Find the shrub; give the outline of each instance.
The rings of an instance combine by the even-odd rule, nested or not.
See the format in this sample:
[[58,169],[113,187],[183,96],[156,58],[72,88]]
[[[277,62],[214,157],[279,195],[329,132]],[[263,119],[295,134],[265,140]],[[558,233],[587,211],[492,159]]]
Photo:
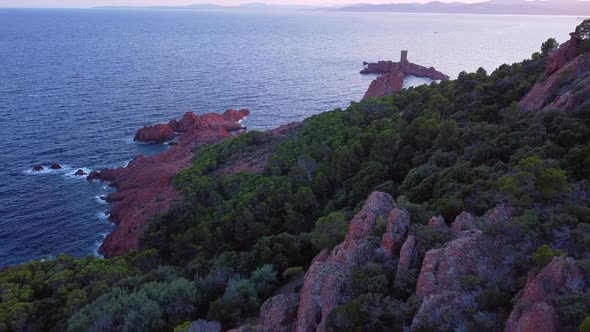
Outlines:
[[588,316],[580,326],[579,331],[582,332],[590,332],[590,316]]
[[345,214],[338,212],[334,212],[325,217],[320,218],[316,223],[311,235],[311,240],[315,247],[319,249],[332,248],[344,240],[345,237],[348,230],[349,221]]
[[558,249],[554,250],[548,245],[546,244],[541,246],[533,253],[532,257],[536,264],[540,267],[544,267],[548,265],[552,261],[555,256],[561,256],[564,254],[562,250]]

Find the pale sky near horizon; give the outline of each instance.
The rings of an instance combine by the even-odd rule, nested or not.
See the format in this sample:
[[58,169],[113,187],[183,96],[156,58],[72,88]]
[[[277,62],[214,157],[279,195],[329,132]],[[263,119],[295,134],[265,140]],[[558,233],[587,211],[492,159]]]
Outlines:
[[[47,7],[51,8],[68,7],[80,8],[102,6],[152,6],[156,5],[177,6],[196,4],[210,3],[220,5],[236,5],[244,3],[262,2],[271,4],[308,5],[319,6],[340,5],[362,3],[407,3],[412,2],[423,3],[433,1],[431,0],[262,0],[264,1],[256,0],[0,0],[0,7],[21,7],[43,8]],[[438,0],[442,2],[459,2],[472,3],[484,1],[485,0]]]

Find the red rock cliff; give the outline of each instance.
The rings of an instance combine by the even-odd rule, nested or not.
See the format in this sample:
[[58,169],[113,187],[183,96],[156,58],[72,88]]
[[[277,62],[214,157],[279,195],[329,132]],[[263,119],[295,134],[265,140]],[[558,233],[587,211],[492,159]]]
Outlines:
[[219,142],[232,136],[231,131],[243,129],[237,122],[250,114],[249,110],[229,110],[222,114],[211,113],[200,116],[188,111],[180,121],[172,121],[168,124],[145,128],[139,131],[136,137],[151,138],[147,141],[158,141],[153,138],[163,138],[159,133],[182,132],[178,144],[164,152],[150,157],[138,156],[125,167],[114,169],[106,169],[99,172],[92,172],[87,178],[110,182],[118,190],[107,197],[107,201],[111,203],[110,219],[119,226],[108,235],[99,249],[107,258],[123,254],[140,248],[140,238],[146,233],[148,220],[159,214],[165,213],[175,201],[179,199],[179,194],[171,186],[172,178],[182,169],[190,166],[194,154],[191,150],[194,146]]
[[584,51],[581,47],[583,41],[572,34],[571,40],[561,45],[559,49],[547,57],[546,62],[545,79],[537,84],[523,97],[519,103],[519,107],[526,112],[545,110],[558,110],[566,112],[576,112],[589,106],[587,95],[590,95],[590,50]]

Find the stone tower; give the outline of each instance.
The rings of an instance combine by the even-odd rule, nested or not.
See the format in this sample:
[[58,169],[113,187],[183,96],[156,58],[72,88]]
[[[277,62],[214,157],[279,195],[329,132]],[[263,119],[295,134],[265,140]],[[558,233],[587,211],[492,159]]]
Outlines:
[[407,59],[408,51],[406,50],[402,50],[401,53],[401,58],[400,62],[402,63],[406,63],[408,61]]

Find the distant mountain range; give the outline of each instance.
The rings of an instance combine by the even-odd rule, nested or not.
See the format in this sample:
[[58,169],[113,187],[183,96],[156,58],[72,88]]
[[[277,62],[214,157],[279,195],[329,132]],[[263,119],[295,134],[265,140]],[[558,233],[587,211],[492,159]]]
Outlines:
[[182,6],[104,6],[94,7],[97,9],[154,9],[158,10],[167,9],[176,10],[180,9],[208,11],[215,10],[286,10],[293,10],[310,9],[315,8],[310,6],[296,5],[280,5],[261,3],[247,3],[235,6],[226,6],[211,4],[198,4]]
[[414,13],[438,13],[461,14],[504,14],[527,15],[561,15],[590,16],[590,1],[566,0],[547,0],[543,1],[539,0],[530,1],[522,0],[490,0],[484,2],[469,4],[459,2],[445,3],[439,1],[435,1],[427,3],[401,3],[379,4],[361,4],[342,7],[333,10],[339,11],[360,12],[391,12]]

